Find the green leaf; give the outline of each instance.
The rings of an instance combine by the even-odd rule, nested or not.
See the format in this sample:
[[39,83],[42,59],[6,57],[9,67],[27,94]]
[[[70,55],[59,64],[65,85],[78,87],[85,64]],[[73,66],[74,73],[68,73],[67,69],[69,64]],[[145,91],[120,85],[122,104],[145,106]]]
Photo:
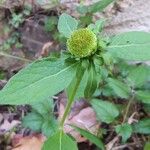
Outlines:
[[94,66],[90,66],[89,70],[88,71],[88,78],[84,93],[85,98],[91,98],[95,91],[96,91],[97,87],[97,76]]
[[134,130],[132,130],[136,133],[146,134],[150,134],[150,119],[148,118],[146,118],[139,121],[139,122],[134,124],[133,127]]
[[126,60],[139,61],[143,61],[150,60],[150,48],[149,50],[150,44],[150,33],[144,32],[137,31],[133,32],[129,32],[118,35],[112,38],[112,40],[110,44],[106,49],[111,53],[112,53],[114,57],[117,57]]
[[56,120],[53,115],[53,106],[54,108],[53,104],[53,100],[52,99],[48,99],[43,101],[42,101],[36,104],[32,105],[32,112],[27,114],[28,115],[23,118],[23,124],[24,126],[29,128],[34,131],[42,132],[44,135],[48,137],[53,135],[56,131],[58,129],[58,125]]
[[76,9],[78,13],[82,14],[86,14],[88,11],[88,7],[81,4],[82,5],[77,6]]
[[99,148],[103,150],[105,149],[104,146],[103,142],[97,137],[93,134],[89,132],[88,131],[75,126],[74,126],[70,125],[77,130],[80,134],[86,138],[92,143],[93,143]]
[[75,141],[72,140],[69,136],[65,134],[60,131],[51,137],[45,142],[43,147],[42,150],[51,150],[49,149],[58,150],[78,150],[77,146],[75,142]]
[[58,124],[56,120],[53,116],[49,116],[49,117],[46,121],[45,119],[41,127],[41,132],[47,137],[54,135],[57,131],[58,129]]
[[134,87],[141,87],[142,86],[147,82],[150,75],[150,68],[147,66],[139,65],[141,66],[137,66],[130,71],[128,76],[127,77],[130,82],[131,82]]
[[50,100],[48,97],[48,99],[40,101],[40,102],[32,104],[32,109],[38,113],[42,115],[43,115],[44,118],[46,114],[50,114],[53,113],[54,104],[52,103],[54,103],[52,97]]
[[100,34],[98,33],[101,32],[103,30],[106,20],[107,19],[102,19],[104,18],[101,19],[96,21],[95,24],[91,24],[87,27],[90,29],[96,34]]
[[16,105],[23,104],[29,104],[43,100],[50,96],[53,96],[67,87],[71,81],[75,73],[75,67],[77,63],[70,64],[69,66],[65,65],[64,59],[53,60],[48,58],[46,59],[39,60],[31,64],[24,69],[22,70],[13,77],[10,80],[0,93],[0,104],[12,104]]
[[90,15],[85,15],[87,16],[82,16],[78,19],[80,19],[79,26],[80,28],[84,28],[88,26],[86,25],[89,25],[92,21],[92,16]]
[[89,6],[88,7],[88,12],[90,13],[94,13],[103,11],[109,4],[115,1],[116,0],[101,0]]
[[129,86],[124,83],[116,79],[109,78],[108,80],[108,84],[110,88],[112,88],[116,95],[117,95],[122,98],[126,98],[127,99],[129,97],[130,93],[130,88],[128,87]]
[[78,25],[78,21],[76,19],[65,13],[63,13],[59,18],[58,24],[58,28],[59,32],[63,34],[64,36],[68,38],[69,36],[70,38],[71,33],[75,30],[76,30]]
[[57,29],[58,18],[54,16],[50,16],[52,17],[47,17],[45,20],[45,22],[44,27],[47,32],[53,31]]
[[147,142],[144,147],[144,150],[150,150],[150,142]]
[[24,117],[22,122],[24,127],[30,128],[32,130],[38,132],[42,131],[41,130],[42,125],[44,120],[42,116],[37,114],[36,112],[30,112],[32,113],[28,113],[28,115]]
[[145,112],[150,114],[150,104],[145,104],[144,103],[143,108]]
[[140,101],[146,104],[150,104],[150,91],[144,91],[138,90],[140,91],[136,91],[136,98]]
[[113,122],[118,115],[119,115],[119,111],[118,110],[114,104],[106,101],[95,99],[91,101],[92,106],[94,109],[96,113],[98,119],[103,122],[108,123],[109,123]]
[[122,137],[122,141],[124,144],[127,140],[127,139],[131,137],[132,132],[132,128],[130,124],[124,123],[126,124],[118,125],[115,127],[116,133],[120,135]]

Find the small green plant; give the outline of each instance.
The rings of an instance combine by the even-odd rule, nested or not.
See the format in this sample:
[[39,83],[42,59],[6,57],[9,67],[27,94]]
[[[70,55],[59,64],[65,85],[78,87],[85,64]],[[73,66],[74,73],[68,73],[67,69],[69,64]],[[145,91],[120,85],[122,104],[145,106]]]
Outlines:
[[98,1],[94,3],[90,4],[92,5],[86,6],[84,4],[82,0],[80,4],[80,5],[76,7],[77,12],[80,14],[79,21],[80,28],[81,27],[85,27],[89,25],[89,24],[93,22],[93,18],[94,14],[98,12],[102,12],[108,5],[116,1],[117,0],[101,0],[99,1]]
[[26,17],[30,15],[31,11],[31,6],[29,5],[25,5],[22,11],[19,13],[12,12],[11,17],[11,19],[9,21],[9,25],[5,25],[4,29],[4,33],[5,33],[9,34],[9,38],[4,41],[0,46],[0,55],[7,57],[15,58],[16,59],[20,59],[20,60],[22,59],[8,54],[6,53],[10,52],[11,49],[15,48],[20,49],[18,48],[22,48],[23,45],[22,44],[20,41],[20,33],[18,31],[19,26],[24,22]]
[[0,71],[0,80],[3,80],[5,77],[5,72],[1,70]]
[[13,32],[9,38],[5,41],[4,41],[0,47],[1,52],[2,51],[6,51],[4,52],[8,51],[14,46],[17,48],[21,48],[22,46],[22,45],[19,40],[20,35],[19,34],[18,32]]
[[64,35],[61,35],[58,31],[57,27],[58,21],[58,17],[56,16],[50,16],[52,17],[48,17],[45,19],[44,28],[46,32],[50,32],[50,33],[55,41],[59,42],[60,43],[64,42],[65,44],[66,40],[63,36]]
[[31,8],[30,5],[25,5],[23,11],[21,13],[17,13],[13,12],[12,14],[12,18],[11,18],[9,23],[10,23],[11,26],[15,28],[18,28],[20,24],[21,24],[25,21],[25,17],[29,16],[31,12]]
[[[141,103],[145,109],[145,113],[148,113],[150,104],[150,87],[148,82],[150,79],[150,67],[141,62],[137,65],[136,63],[129,63],[132,61],[145,61],[150,60],[150,33],[137,31],[124,33],[111,37],[105,37],[102,33],[103,21],[98,21],[94,24],[90,24],[87,28],[78,29],[79,22],[74,18],[64,13],[60,17],[58,23],[58,29],[60,33],[67,38],[67,51],[63,51],[56,57],[52,56],[33,62],[14,76],[0,92],[0,104],[20,105],[25,104],[30,104],[33,109],[23,120],[24,125],[36,131],[41,132],[47,136],[48,140],[44,143],[43,150],[77,150],[78,148],[75,141],[63,131],[65,121],[70,111],[72,105],[74,101],[82,97],[86,98],[93,108],[99,121],[107,124],[111,124],[114,129],[112,130],[122,138],[122,142],[125,143],[130,138],[132,134],[136,133],[150,135],[150,120],[148,117],[143,118],[137,122],[130,122],[130,116],[135,112],[131,108],[132,105],[136,103]],[[57,122],[57,118],[54,115],[54,109],[52,96],[63,90],[67,91],[68,101],[65,111],[61,120]],[[105,146],[103,142],[103,136],[99,137],[92,134],[88,131],[72,125],[70,125],[82,135],[88,139],[100,149],[105,149]],[[117,99],[123,103],[119,105],[115,103]],[[149,147],[148,142],[145,147]]]

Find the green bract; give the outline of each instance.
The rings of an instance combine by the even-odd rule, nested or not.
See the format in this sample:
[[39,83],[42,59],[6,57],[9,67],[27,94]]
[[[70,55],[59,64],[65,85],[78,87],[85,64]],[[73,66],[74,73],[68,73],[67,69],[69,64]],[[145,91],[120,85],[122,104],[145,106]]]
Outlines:
[[89,29],[85,28],[80,29],[76,30],[72,33],[71,37],[67,40],[67,45],[68,49],[71,53],[72,54],[77,57],[85,57],[90,55],[96,51],[97,47],[97,38],[95,34]]

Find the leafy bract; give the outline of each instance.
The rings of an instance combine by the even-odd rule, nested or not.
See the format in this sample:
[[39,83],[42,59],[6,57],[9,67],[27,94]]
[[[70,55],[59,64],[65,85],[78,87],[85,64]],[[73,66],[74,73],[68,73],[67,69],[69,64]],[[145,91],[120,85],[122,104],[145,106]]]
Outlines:
[[76,91],[76,93],[74,99],[78,99],[82,97],[84,97],[84,93],[85,85],[84,85],[86,81],[87,77],[86,79],[85,68],[86,67],[83,67],[82,63],[80,63],[77,68],[76,73],[71,82],[67,88],[66,90],[68,98],[69,99],[71,98],[73,94],[75,89],[75,85],[79,83],[80,81],[80,83],[77,88]]
[[71,126],[74,128],[83,136],[89,140],[89,141],[93,143],[99,148],[103,150],[105,149],[104,146],[104,145],[100,139],[96,136],[86,130],[80,128],[75,126]]
[[103,122],[108,123],[109,123],[113,122],[118,115],[119,115],[119,111],[118,110],[114,104],[106,101],[95,99],[91,101],[92,106],[94,109],[96,113],[98,119]]
[[94,67],[94,66],[91,65],[88,71],[88,79],[86,84],[85,82],[86,85],[84,93],[85,98],[91,98],[95,91],[96,91],[98,83],[97,85],[97,76],[96,71]]
[[67,135],[60,131],[58,132],[54,135],[52,137],[48,137],[50,138],[45,142],[43,147],[42,150],[78,150],[77,146],[75,142],[76,141],[74,141]]
[[60,59],[55,60],[47,58],[48,59],[45,59],[39,60],[31,64],[24,69],[22,70],[13,77],[10,80],[0,93],[0,104],[13,104],[17,105],[22,104],[30,104],[34,102],[39,102],[37,101],[43,100],[61,91],[66,88],[71,81],[74,75],[75,67],[77,63],[73,63],[69,65],[65,65],[64,59],[58,58]]
[[70,38],[71,33],[75,30],[76,30],[78,25],[78,21],[76,19],[65,13],[63,13],[59,18],[58,24],[58,28],[59,32],[63,34],[64,36],[68,38],[69,36]]
[[125,124],[119,125],[116,126],[115,129],[118,134],[122,137],[122,142],[125,143],[129,137],[130,137],[132,133],[132,129],[131,125],[130,125],[126,123]]
[[110,88],[112,88],[115,94],[122,98],[128,98],[130,94],[130,89],[127,84],[124,83],[119,80],[111,78],[108,79],[108,84]]
[[148,118],[146,118],[139,121],[139,122],[134,124],[133,127],[135,133],[148,134],[150,134],[150,119]]
[[139,61],[143,61],[150,60],[150,33],[139,31],[135,31],[133,32],[129,32],[120,34],[113,37],[112,40],[109,45],[106,49],[111,53],[112,53],[114,57],[117,57],[126,60]]

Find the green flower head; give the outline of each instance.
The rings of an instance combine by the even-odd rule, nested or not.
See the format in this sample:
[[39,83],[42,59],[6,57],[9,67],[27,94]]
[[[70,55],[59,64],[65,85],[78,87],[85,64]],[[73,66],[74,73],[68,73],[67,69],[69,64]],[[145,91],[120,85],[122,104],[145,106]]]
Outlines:
[[96,35],[89,29],[87,28],[83,28],[81,29],[76,30],[72,33],[71,37],[67,40],[67,45],[68,49],[71,53],[73,55],[76,57],[82,58],[83,57],[89,56],[95,52],[97,48],[97,39]]

